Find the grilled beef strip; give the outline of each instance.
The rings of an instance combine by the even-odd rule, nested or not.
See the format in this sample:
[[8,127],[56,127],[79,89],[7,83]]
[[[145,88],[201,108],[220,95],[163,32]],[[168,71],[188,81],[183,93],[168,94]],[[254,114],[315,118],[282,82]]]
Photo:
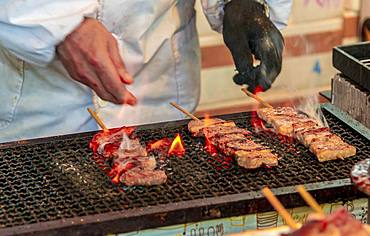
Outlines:
[[159,185],[165,183],[167,179],[167,177],[164,171],[160,170],[144,170],[140,168],[135,168],[126,172],[120,177],[120,181],[126,185],[129,186],[148,186]]
[[235,154],[236,155],[238,164],[243,167],[249,169],[254,169],[260,167],[264,165],[269,166],[277,166],[278,164],[278,160],[277,156],[273,154],[270,150],[261,150],[259,151],[236,151]]
[[345,143],[340,137],[330,132],[329,128],[325,127],[320,127],[317,122],[304,116],[300,115],[296,112],[292,112],[292,108],[281,109],[283,108],[263,108],[256,112],[260,118],[273,125],[274,129],[281,134],[295,137],[299,142],[308,147],[310,151],[316,155],[319,161],[323,161],[346,158],[356,154],[356,149],[355,147]]
[[113,163],[112,172],[113,173],[120,175],[120,181],[128,186],[141,185],[145,186],[156,185],[164,183],[167,178],[165,172],[160,170],[155,170],[157,164],[155,158],[148,155],[146,149],[141,144],[139,139],[130,138],[125,128],[119,128],[114,132],[110,131],[102,133],[98,133],[93,139],[94,143],[90,145],[96,153],[111,159]]
[[[213,122],[208,122],[206,126],[200,121],[191,121],[188,126],[190,131],[196,136],[204,136],[217,148],[226,155],[235,156],[237,159],[240,166],[249,169],[257,168],[264,164],[272,166],[277,165],[278,158],[267,149],[261,145],[255,143],[248,138],[250,132],[245,129],[236,127],[235,123],[224,121],[218,119]],[[250,158],[250,160],[246,159]]]
[[211,118],[213,119],[201,120],[193,120],[188,123],[188,128],[192,135],[196,137],[200,137],[204,135],[203,130],[205,128],[216,126],[218,127],[221,126],[236,127],[236,125],[234,122],[228,121],[223,120],[218,118]]

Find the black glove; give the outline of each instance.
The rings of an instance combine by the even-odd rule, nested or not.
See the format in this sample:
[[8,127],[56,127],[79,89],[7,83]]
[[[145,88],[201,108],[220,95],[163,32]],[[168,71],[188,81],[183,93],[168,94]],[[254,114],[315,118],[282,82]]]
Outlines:
[[[257,86],[261,86],[263,90],[269,89],[281,70],[282,58],[282,53],[284,45],[284,41],[280,32],[269,19],[266,15],[264,6],[256,1],[250,0],[233,0],[225,5],[225,13],[223,23],[223,33],[224,41],[231,52],[238,73],[234,77],[234,82],[239,85],[247,84],[249,91],[254,92]],[[252,54],[261,61],[260,65],[254,68],[253,63]]]

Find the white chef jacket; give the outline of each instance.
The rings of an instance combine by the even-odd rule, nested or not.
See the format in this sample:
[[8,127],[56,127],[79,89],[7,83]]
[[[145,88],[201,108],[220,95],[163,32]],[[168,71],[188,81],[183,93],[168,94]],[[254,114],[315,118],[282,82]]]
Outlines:
[[[99,129],[86,110],[90,106],[96,110],[108,127],[156,122],[183,118],[182,114],[167,104],[173,100],[190,111],[194,110],[198,104],[200,88],[200,58],[198,38],[195,23],[194,0],[30,0],[0,0],[0,142],[94,130]],[[71,79],[59,60],[55,55],[55,47],[83,21],[84,17],[94,17],[101,21],[116,38],[120,46],[120,52],[127,69],[134,79],[134,84],[127,87],[138,98],[138,104],[134,107],[123,105],[116,105],[101,100],[87,87]],[[224,0],[202,0],[203,9],[212,28],[220,32],[222,27]],[[269,0],[271,18],[279,28],[286,23],[290,12],[291,0]]]

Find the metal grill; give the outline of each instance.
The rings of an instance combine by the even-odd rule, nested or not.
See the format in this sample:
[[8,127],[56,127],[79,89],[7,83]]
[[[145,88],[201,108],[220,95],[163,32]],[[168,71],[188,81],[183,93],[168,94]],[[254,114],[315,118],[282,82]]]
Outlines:
[[[167,137],[173,137],[180,132],[185,144],[187,154],[181,158],[171,157],[165,168],[168,178],[167,183],[161,186],[124,188],[111,183],[110,179],[100,167],[109,168],[108,164],[94,159],[88,145],[93,133],[65,136],[0,145],[0,235],[16,233],[28,233],[34,231],[66,233],[59,228],[64,228],[75,232],[93,232],[97,234],[121,231],[125,232],[145,228],[230,215],[246,212],[264,211],[260,205],[249,205],[248,209],[235,211],[237,205],[245,200],[262,199],[258,192],[263,186],[267,185],[274,189],[284,189],[284,194],[293,194],[294,190],[285,188],[290,186],[313,183],[319,189],[331,188],[330,181],[338,181],[336,187],[351,185],[347,180],[352,166],[358,161],[370,156],[370,142],[330,114],[323,111],[332,130],[358,149],[357,155],[351,159],[319,163],[309,151],[298,143],[286,142],[276,134],[265,132],[254,132],[253,136],[256,142],[266,145],[281,157],[278,167],[248,170],[240,169],[232,159],[220,156],[212,157],[204,149],[203,139],[192,138],[186,128],[187,121],[174,122],[138,127],[136,134],[145,143]],[[233,120],[241,127],[245,127],[252,131],[251,122],[252,113],[242,113],[224,116],[223,118]],[[220,214],[208,210],[220,204],[224,207]],[[340,192],[330,191],[322,195],[323,201]],[[197,214],[197,208],[206,210]],[[355,192],[345,193],[354,196]],[[287,201],[288,206],[293,204]]]

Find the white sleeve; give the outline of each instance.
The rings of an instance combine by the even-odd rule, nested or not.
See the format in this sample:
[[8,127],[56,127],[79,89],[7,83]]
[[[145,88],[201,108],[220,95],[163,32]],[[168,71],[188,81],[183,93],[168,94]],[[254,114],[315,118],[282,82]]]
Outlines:
[[[201,0],[203,11],[212,29],[219,32],[222,32],[222,25],[224,13],[224,9],[225,1],[223,0]],[[279,29],[283,28],[287,23],[291,10],[292,0],[267,0],[270,12],[270,18]],[[251,0],[244,0],[247,1],[253,1]]]
[[201,0],[201,4],[203,9],[203,11],[212,29],[216,31],[221,33],[222,31],[223,18],[224,14],[224,9],[225,1],[223,0]]
[[270,18],[277,28],[281,29],[287,26],[288,19],[290,15],[292,4],[292,0],[267,0],[270,12]]
[[55,47],[82,22],[85,16],[90,16],[94,15],[98,7],[97,0],[4,0],[0,0],[0,46],[6,49],[19,58],[33,64],[44,66],[48,64],[55,57]]

